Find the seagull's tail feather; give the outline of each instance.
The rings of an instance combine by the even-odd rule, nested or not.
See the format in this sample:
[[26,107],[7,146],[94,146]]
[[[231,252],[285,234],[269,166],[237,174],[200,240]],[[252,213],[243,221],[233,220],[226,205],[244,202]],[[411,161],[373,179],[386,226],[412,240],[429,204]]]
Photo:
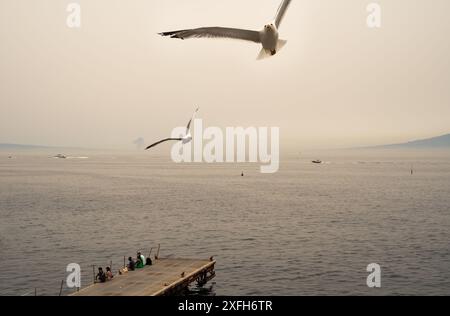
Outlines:
[[257,58],[257,60],[262,60],[268,58],[272,56],[272,54],[269,50],[262,48]]
[[279,39],[277,43],[277,52],[278,52],[287,44],[287,40],[283,40]]

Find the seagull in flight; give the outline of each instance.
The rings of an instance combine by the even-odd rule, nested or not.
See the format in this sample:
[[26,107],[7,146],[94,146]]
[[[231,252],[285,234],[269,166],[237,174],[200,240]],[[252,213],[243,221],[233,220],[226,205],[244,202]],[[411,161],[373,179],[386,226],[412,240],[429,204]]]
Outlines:
[[279,34],[278,30],[289,6],[292,0],[283,0],[278,10],[275,20],[265,25],[261,31],[219,27],[206,27],[159,33],[162,36],[168,36],[172,38],[184,39],[195,38],[228,38],[248,41],[257,43],[262,45],[262,49],[257,59],[261,59],[275,55],[287,42],[287,41],[279,39]]
[[190,131],[191,129],[192,122],[194,121],[195,117],[199,110],[199,108],[197,108],[193,115],[191,119],[188,123],[186,129],[186,134],[181,138],[170,138],[164,139],[153,144],[147,147],[146,150],[148,150],[162,143],[170,141],[181,141],[183,145],[191,142],[192,140],[192,136]]

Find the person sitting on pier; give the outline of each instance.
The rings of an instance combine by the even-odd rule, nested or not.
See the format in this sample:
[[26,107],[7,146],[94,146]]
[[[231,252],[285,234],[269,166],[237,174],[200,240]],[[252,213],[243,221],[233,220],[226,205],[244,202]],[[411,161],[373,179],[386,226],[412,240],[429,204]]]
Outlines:
[[142,252],[138,252],[137,255],[136,264],[136,268],[139,269],[144,268],[144,267],[146,263],[145,258],[141,253]]
[[140,250],[137,254],[137,257],[141,259],[142,262],[145,266],[146,259],[145,261],[145,257],[141,254]]
[[128,259],[129,263],[128,263],[127,267],[129,271],[134,271],[136,266],[136,264],[132,257],[129,257]]
[[112,280],[114,277],[113,275],[110,267],[107,267],[106,270],[106,277],[108,281]]
[[149,256],[146,260],[146,264],[147,266],[151,266],[152,264],[152,260]]
[[139,256],[136,261],[136,269],[140,269],[144,268],[144,264]]
[[100,283],[105,283],[106,281],[106,274],[104,272],[102,267],[99,267],[98,269],[98,273],[95,279],[97,281],[98,279]]

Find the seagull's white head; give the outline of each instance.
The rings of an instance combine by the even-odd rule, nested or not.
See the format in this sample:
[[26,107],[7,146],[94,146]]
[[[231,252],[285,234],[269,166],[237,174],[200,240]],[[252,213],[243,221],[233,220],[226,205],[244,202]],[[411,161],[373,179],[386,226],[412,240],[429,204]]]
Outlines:
[[277,30],[277,29],[274,23],[269,23],[271,24],[268,24],[264,26],[264,30],[267,32],[276,32]]

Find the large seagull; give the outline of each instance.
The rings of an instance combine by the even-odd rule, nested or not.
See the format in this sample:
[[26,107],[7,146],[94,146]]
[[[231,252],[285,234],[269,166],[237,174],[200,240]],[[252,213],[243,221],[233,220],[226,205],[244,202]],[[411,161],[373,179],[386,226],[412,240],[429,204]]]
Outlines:
[[170,141],[177,141],[182,142],[183,145],[186,144],[190,143],[192,141],[192,137],[191,132],[190,133],[192,123],[194,120],[196,115],[199,110],[199,108],[197,108],[188,124],[186,128],[186,132],[184,136],[179,138],[167,138],[159,141],[147,147],[146,150],[148,150],[162,143]]
[[261,44],[262,45],[262,49],[257,59],[262,59],[266,57],[275,55],[286,43],[287,41],[279,39],[279,34],[278,30],[288,8],[292,0],[283,0],[278,10],[275,20],[270,23],[265,25],[263,30],[259,31],[232,28],[216,27],[206,27],[159,33],[162,36],[168,36],[172,38],[184,39],[195,38],[228,38],[249,41]]

